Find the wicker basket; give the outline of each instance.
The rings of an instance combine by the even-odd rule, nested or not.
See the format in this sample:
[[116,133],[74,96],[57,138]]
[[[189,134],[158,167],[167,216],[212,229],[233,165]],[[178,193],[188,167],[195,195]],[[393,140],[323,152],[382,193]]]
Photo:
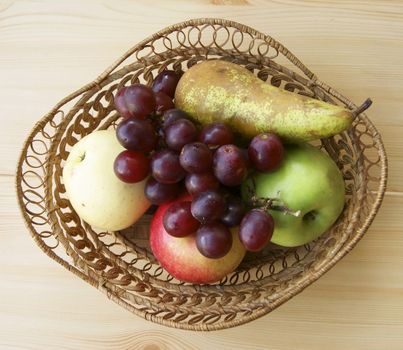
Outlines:
[[30,233],[44,252],[72,272],[103,292],[111,299],[133,313],[155,322],[174,327],[195,330],[215,330],[239,325],[266,314],[298,293],[321,276],[354,247],[372,222],[382,201],[387,179],[387,161],[380,135],[365,114],[360,114],[350,129],[333,138],[325,139],[318,143],[337,163],[344,175],[347,198],[345,209],[336,224],[317,240],[301,247],[290,249],[271,246],[261,253],[247,255],[237,270],[215,285],[193,285],[179,282],[166,273],[150,253],[147,236],[149,217],[145,216],[133,227],[122,232],[97,232],[78,217],[67,200],[62,179],[62,168],[72,146],[83,137],[95,130],[114,127],[118,118],[113,105],[113,96],[122,86],[137,82],[151,83],[158,72],[168,67],[177,70],[184,70],[205,59],[218,58],[235,62],[251,70],[261,79],[276,86],[354,109],[354,104],[320,80],[281,44],[272,38],[244,25],[222,19],[196,19],[177,24],[156,33],[133,47],[95,80],[63,99],[36,124],[25,143],[19,160],[16,179],[19,204]]

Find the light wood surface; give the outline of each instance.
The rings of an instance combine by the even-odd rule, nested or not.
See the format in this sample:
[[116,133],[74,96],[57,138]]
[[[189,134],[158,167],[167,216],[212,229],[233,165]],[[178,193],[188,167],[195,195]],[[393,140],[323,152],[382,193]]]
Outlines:
[[[403,1],[294,1],[233,0],[117,1],[0,1],[0,220],[0,349],[302,349],[403,349],[403,343],[403,111]],[[290,49],[322,79],[357,103],[369,95],[375,103],[368,113],[383,137],[389,159],[390,173],[387,193],[382,208],[367,234],[353,251],[317,282],[299,295],[267,316],[240,327],[208,333],[198,333],[171,329],[148,322],[129,313],[105,298],[101,293],[68,272],[44,255],[29,236],[17,209],[14,187],[14,170],[21,145],[34,123],[60,99],[93,79],[128,48],[146,36],[172,23],[195,17],[221,17],[238,21],[270,34]]]

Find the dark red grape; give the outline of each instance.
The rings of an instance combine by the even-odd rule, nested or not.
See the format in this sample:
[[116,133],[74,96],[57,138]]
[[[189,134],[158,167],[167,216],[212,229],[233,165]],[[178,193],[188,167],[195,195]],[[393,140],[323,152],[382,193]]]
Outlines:
[[177,237],[184,237],[193,233],[199,228],[200,224],[192,215],[191,210],[191,202],[187,201],[183,201],[181,202],[177,202],[170,205],[164,214],[163,223],[165,230],[171,235]]
[[170,109],[166,111],[165,111],[163,115],[163,129],[165,129],[171,124],[177,120],[182,119],[188,119],[188,114],[183,111],[179,109]]
[[217,223],[212,223],[203,225],[197,230],[196,237],[196,245],[200,253],[206,257],[214,259],[220,258],[224,256],[231,250],[232,244],[232,235],[230,231],[226,226],[221,223],[215,222]]
[[172,150],[180,151],[184,145],[195,141],[197,137],[197,132],[196,128],[192,122],[186,119],[180,119],[170,124],[165,130],[165,141],[169,148],[174,149]]
[[210,190],[215,190],[219,188],[219,182],[212,172],[206,172],[199,174],[187,174],[185,181],[185,185],[188,192],[192,195]]
[[213,160],[214,166],[214,173],[220,182],[226,186],[235,186],[240,185],[245,178],[247,174],[247,165],[243,154],[241,150],[236,146],[231,144],[222,146],[215,152]]
[[209,146],[210,149],[216,149],[222,145],[231,144],[234,142],[234,136],[230,128],[226,125],[222,123],[213,123],[204,127],[200,133],[199,140]]
[[184,178],[186,174],[185,170],[181,166],[179,160],[179,155],[175,152],[168,149],[164,149],[154,154],[151,160],[151,167],[152,175],[157,181],[165,184],[169,184],[176,183],[180,181]]
[[174,199],[178,196],[180,189],[179,183],[168,184],[164,184],[159,182],[152,177],[149,177],[146,182],[144,191],[147,198],[152,204],[159,205]]
[[127,89],[127,87],[122,87],[122,88],[118,90],[117,94],[115,96],[114,100],[114,104],[116,109],[120,114],[123,118],[128,118],[132,116],[131,112],[128,109],[126,105],[125,97],[125,93]]
[[158,139],[156,134],[151,123],[147,120],[132,118],[127,118],[120,122],[116,130],[117,137],[122,146],[127,149],[137,151],[148,152],[152,151],[155,147],[157,143]]
[[195,195],[192,201],[191,209],[192,215],[202,223],[207,223],[219,220],[224,213],[226,209],[226,203],[224,198],[222,194],[215,190],[209,190]]
[[274,226],[274,220],[270,214],[261,209],[252,209],[245,215],[241,222],[239,233],[239,237],[245,248],[250,251],[258,251],[262,249],[270,240],[273,234]]
[[119,90],[115,98],[115,107],[118,111],[124,118],[133,117],[141,119],[144,119],[146,116],[155,111],[156,103],[155,95],[151,88],[145,85],[141,84],[135,84],[128,87]]
[[187,172],[192,173],[202,173],[207,171],[211,169],[213,161],[213,156],[209,148],[205,144],[198,142],[186,144],[182,149],[180,155],[180,164]]
[[170,70],[164,70],[157,75],[152,85],[152,90],[155,92],[162,92],[169,96],[169,97],[174,98],[176,87],[181,76],[180,74],[174,71]]
[[125,150],[120,153],[117,157],[114,162],[114,170],[116,175],[121,181],[129,183],[134,183],[139,182],[143,180],[148,176],[149,172],[149,160],[144,153],[141,152]]
[[242,219],[245,214],[246,208],[244,202],[238,197],[233,195],[229,195],[226,197],[227,209],[224,214],[221,218],[221,222],[230,227],[231,227],[239,225],[242,220]]
[[173,108],[174,108],[174,104],[172,100],[169,96],[162,92],[157,92],[156,94],[155,92],[156,103],[156,107],[155,109],[156,113],[161,114],[165,111],[169,110]]
[[268,133],[264,133],[258,135],[254,137],[250,144],[248,148],[248,152],[249,158],[254,167],[259,171],[264,172],[268,172],[277,169],[280,165],[283,159],[284,153],[284,149],[282,143],[280,139],[277,135]]

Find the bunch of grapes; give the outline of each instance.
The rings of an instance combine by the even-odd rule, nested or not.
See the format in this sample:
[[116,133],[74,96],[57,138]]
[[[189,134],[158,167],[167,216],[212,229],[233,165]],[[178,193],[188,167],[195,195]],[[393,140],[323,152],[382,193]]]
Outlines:
[[149,175],[150,167],[150,153],[154,151],[158,144],[158,137],[153,123],[155,115],[159,115],[168,110],[174,107],[173,99],[177,83],[180,79],[180,75],[174,71],[168,70],[160,73],[154,81],[151,88],[142,84],[136,84],[126,87],[121,88],[116,95],[114,102],[117,110],[124,119],[118,126],[116,132],[118,140],[126,150],[119,154],[114,163],[114,169],[118,178],[127,183],[135,183],[143,180]]
[[[225,256],[232,247],[231,227],[239,226],[239,238],[248,251],[260,251],[272,237],[274,226],[273,219],[266,209],[258,208],[248,209],[239,195],[239,186],[245,179],[249,171],[253,169],[263,172],[273,171],[280,165],[283,158],[283,146],[280,139],[274,134],[259,134],[251,142],[246,150],[235,145],[235,138],[231,129],[223,123],[212,123],[199,130],[184,111],[175,108],[172,99],[180,76],[172,71],[164,71],[157,76],[151,88],[138,84],[120,89],[115,98],[116,108],[124,118],[117,128],[117,138],[126,149],[117,158],[114,165],[116,175],[123,181],[132,183],[144,180],[148,176],[145,187],[145,194],[152,204],[159,205],[171,201],[186,190],[192,199],[171,204],[164,215],[163,223],[166,231],[172,236],[183,237],[196,232],[196,245],[201,254],[210,258],[219,258]],[[156,114],[161,116],[157,129],[152,121]]]

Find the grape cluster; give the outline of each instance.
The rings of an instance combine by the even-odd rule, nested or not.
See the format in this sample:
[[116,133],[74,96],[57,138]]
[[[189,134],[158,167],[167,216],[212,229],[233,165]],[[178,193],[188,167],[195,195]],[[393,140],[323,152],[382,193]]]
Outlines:
[[283,157],[283,147],[280,139],[274,134],[265,133],[256,136],[245,150],[235,145],[235,138],[231,129],[223,123],[212,123],[199,130],[184,111],[174,108],[173,98],[180,75],[172,71],[163,71],[155,79],[151,88],[144,85],[138,84],[120,89],[115,97],[115,107],[124,119],[118,126],[116,131],[118,140],[126,149],[115,160],[114,169],[117,176],[123,181],[131,183],[141,181],[148,177],[145,186],[145,194],[151,203],[157,205],[172,201],[186,189],[191,199],[172,203],[165,212],[163,223],[165,229],[171,236],[182,237],[196,233],[196,245],[201,254],[209,258],[219,258],[225,256],[232,247],[231,227],[239,226],[239,238],[248,251],[260,251],[272,237],[274,226],[273,217],[264,209],[248,209],[239,196],[239,186],[252,169],[263,172],[273,171],[281,164]]
[[[176,87],[181,75],[172,70],[167,70],[158,74],[151,87],[141,84],[136,84],[126,87],[121,88],[117,93],[114,100],[115,107],[124,120],[117,127],[116,134],[118,140],[126,150],[119,154],[114,163],[114,169],[117,176],[120,180],[129,183],[135,183],[144,180],[149,174],[150,168],[153,164],[149,156],[157,147],[159,139],[153,123],[155,115],[161,115],[166,111],[174,107],[173,99]],[[154,183],[154,187],[148,190],[153,193],[163,191],[173,192],[171,188]]]

